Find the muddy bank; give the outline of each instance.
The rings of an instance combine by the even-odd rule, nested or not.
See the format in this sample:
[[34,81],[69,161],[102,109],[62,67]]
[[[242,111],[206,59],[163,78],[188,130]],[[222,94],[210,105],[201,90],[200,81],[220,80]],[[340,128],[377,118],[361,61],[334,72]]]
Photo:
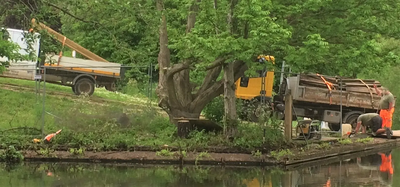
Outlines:
[[391,140],[377,138],[367,143],[353,143],[344,145],[338,143],[334,143],[328,148],[315,148],[311,147],[306,150],[303,148],[295,148],[289,149],[292,155],[283,155],[279,156],[268,154],[258,154],[253,152],[253,154],[237,153],[198,152],[163,151],[113,151],[103,152],[85,151],[79,154],[61,150],[50,151],[46,152],[34,150],[26,150],[22,151],[26,161],[66,162],[110,163],[123,163],[146,164],[164,164],[187,165],[209,165],[232,166],[282,166],[289,170],[294,168],[305,167],[313,165],[324,164],[335,162],[342,160],[389,150],[394,148],[400,145],[400,140],[395,139]]
[[47,155],[41,155],[34,151],[22,151],[25,157],[25,161],[41,161],[60,162],[58,161],[67,162],[83,162],[106,163],[125,163],[148,164],[161,164],[192,165],[219,165],[223,166],[227,165],[242,166],[270,166],[278,164],[278,162],[272,158],[258,158],[254,157],[250,154],[220,153],[207,153],[203,152],[199,153],[186,153],[184,157],[178,153],[174,153],[170,156],[163,156],[156,152],[144,151],[138,151],[130,152],[126,151],[118,152],[114,151],[106,152],[95,152],[87,151],[81,155],[73,155],[69,152],[65,151],[55,151]]

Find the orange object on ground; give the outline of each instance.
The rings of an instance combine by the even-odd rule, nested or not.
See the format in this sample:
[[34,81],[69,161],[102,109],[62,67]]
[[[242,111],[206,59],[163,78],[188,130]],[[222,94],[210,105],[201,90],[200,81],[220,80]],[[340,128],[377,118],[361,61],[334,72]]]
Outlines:
[[381,154],[382,163],[380,167],[380,171],[383,172],[387,172],[391,174],[393,174],[392,160],[391,155],[387,156],[383,154]]
[[382,128],[383,128],[387,127],[391,129],[392,125],[392,119],[394,111],[394,106],[393,108],[389,110],[381,109],[379,114],[382,119]]
[[50,142],[50,141],[53,137],[61,132],[61,130],[59,130],[55,133],[52,133],[48,135],[44,138],[46,141]]

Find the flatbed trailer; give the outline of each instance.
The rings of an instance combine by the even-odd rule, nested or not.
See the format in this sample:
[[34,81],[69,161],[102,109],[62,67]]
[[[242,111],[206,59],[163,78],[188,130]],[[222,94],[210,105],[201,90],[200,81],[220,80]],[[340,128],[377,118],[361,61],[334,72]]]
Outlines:
[[[41,79],[42,82],[45,76],[46,78],[46,82],[63,85],[71,87],[73,92],[78,95],[84,94],[93,95],[95,88],[104,86],[108,91],[116,91],[116,82],[124,76],[125,69],[121,68],[121,64],[109,62],[101,57],[95,54],[47,26],[32,19],[32,24],[35,30],[43,30],[47,32],[51,35],[58,41],[64,45],[81,54],[88,59],[74,58],[62,56],[62,50],[59,55],[47,54],[43,65],[38,65],[36,58],[31,61],[26,61],[12,62],[0,76],[5,77],[30,80]],[[29,32],[16,29],[7,29],[10,35],[10,40],[21,47],[20,54],[24,55],[28,45],[33,45],[34,51],[37,57],[39,56],[40,41],[40,37],[35,37],[33,44],[28,44],[26,41],[25,34]],[[39,33],[34,33],[34,35],[39,36]],[[4,56],[1,60],[7,60]],[[46,73],[42,67],[41,66],[45,67]]]
[[46,82],[58,83],[62,85],[71,86],[74,93],[78,95],[85,94],[92,95],[96,87],[100,87],[104,86],[107,90],[114,91],[116,82],[118,80],[123,76],[124,72],[122,71],[121,64],[116,63],[104,62],[67,57],[61,57],[52,55],[48,55],[44,64],[45,72],[43,70],[41,71],[42,79],[46,78]]
[[[381,88],[380,82],[375,80],[367,80],[343,78],[319,75],[317,74],[297,74],[299,75],[287,77],[282,83],[279,92],[274,98],[274,105],[277,112],[284,113],[284,98],[287,93],[291,93],[293,100],[293,113],[294,117],[307,117],[317,120],[324,121],[329,123],[329,128],[336,131],[340,129],[340,119],[344,123],[352,124],[353,128],[355,127],[358,116],[364,113],[378,113],[379,101],[381,97],[377,95],[373,86],[374,84]],[[342,105],[342,114],[341,116],[340,109]]]

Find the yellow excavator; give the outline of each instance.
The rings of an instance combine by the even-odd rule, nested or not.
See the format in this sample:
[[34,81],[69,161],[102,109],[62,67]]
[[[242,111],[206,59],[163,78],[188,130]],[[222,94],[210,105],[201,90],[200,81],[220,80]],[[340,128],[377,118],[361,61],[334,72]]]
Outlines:
[[[268,71],[265,69],[262,71],[257,72],[260,74],[258,77],[244,77],[239,78],[236,82],[236,87],[235,94],[237,98],[243,100],[248,111],[245,118],[249,118],[250,121],[257,121],[259,117],[259,113],[255,111],[263,99],[266,105],[268,105],[272,98],[273,91],[274,77],[274,71]],[[258,62],[262,63],[269,62],[275,65],[275,57],[268,55],[259,55],[257,58]]]

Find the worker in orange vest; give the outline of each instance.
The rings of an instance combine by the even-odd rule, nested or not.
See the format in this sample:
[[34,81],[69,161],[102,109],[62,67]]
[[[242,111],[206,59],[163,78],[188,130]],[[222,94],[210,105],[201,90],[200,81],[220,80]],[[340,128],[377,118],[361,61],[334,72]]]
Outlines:
[[374,83],[374,87],[376,92],[380,97],[381,95],[381,99],[379,103],[379,107],[380,111],[379,113],[382,118],[382,128],[387,128],[391,129],[392,125],[392,119],[394,111],[395,101],[395,99],[393,95],[387,88],[383,87],[380,88],[382,89],[378,89],[376,85]]

